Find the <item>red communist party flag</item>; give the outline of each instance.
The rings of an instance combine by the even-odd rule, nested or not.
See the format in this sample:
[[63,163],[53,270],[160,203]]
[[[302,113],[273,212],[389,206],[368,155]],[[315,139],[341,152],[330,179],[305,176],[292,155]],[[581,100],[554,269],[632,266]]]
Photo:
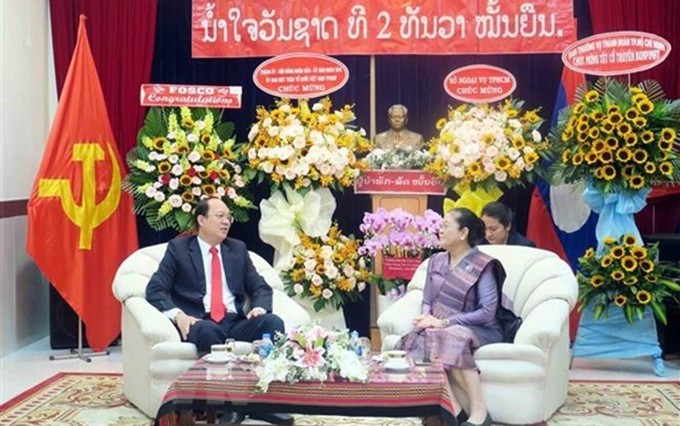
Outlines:
[[120,304],[112,295],[111,285],[118,266],[137,246],[136,224],[130,195],[122,191],[121,184],[125,170],[113,135],[103,94],[90,48],[85,26],[85,17],[81,15],[76,45],[40,166],[28,202],[28,224],[27,251],[50,282],[84,322],[88,344],[95,350],[105,349],[120,333]]

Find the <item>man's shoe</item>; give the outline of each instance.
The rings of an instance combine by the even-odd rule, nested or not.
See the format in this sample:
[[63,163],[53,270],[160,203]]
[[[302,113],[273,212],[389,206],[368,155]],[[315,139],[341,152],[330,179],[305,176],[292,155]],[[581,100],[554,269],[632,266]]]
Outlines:
[[251,419],[258,420],[278,425],[294,425],[294,417],[288,414],[272,413],[250,413],[249,416]]
[[237,412],[232,412],[224,412],[220,417],[218,423],[220,425],[228,425],[241,424],[245,418],[245,414]]

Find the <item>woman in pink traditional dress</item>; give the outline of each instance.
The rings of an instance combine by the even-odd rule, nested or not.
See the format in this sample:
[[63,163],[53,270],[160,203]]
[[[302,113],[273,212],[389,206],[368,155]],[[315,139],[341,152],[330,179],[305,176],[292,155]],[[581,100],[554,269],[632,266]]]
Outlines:
[[[468,209],[457,208],[450,211],[444,218],[440,232],[440,244],[446,251],[432,256],[429,262],[421,312],[414,320],[415,329],[402,337],[397,347],[408,351],[414,359],[438,359],[442,361],[448,374],[466,393],[470,402],[470,414],[463,426],[490,425],[491,421],[482,394],[478,368],[473,357],[473,351],[485,344],[503,341],[502,325],[496,319],[499,297],[498,289],[506,275],[499,261],[475,248],[484,239],[484,223]],[[458,419],[465,415],[460,405],[454,398],[453,404]]]

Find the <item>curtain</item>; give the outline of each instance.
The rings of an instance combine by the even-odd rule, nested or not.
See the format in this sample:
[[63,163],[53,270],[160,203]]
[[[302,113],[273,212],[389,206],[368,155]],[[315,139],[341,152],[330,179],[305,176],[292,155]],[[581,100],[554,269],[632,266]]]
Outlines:
[[[594,34],[613,31],[634,30],[652,33],[660,36],[669,41],[673,49],[665,61],[651,69],[631,75],[631,82],[635,83],[648,79],[654,79],[660,83],[669,99],[680,99],[680,55],[674,50],[680,48],[680,0],[590,0],[592,27]],[[676,185],[673,190],[654,191],[648,200],[649,204],[647,208],[636,215],[636,221],[642,234],[676,232],[680,226],[680,187]]]
[[647,32],[658,35],[670,42],[673,50],[666,60],[659,65],[649,70],[634,74],[630,77],[634,83],[647,79],[654,79],[661,83],[668,98],[675,99],[680,98],[680,56],[674,50],[680,48],[680,2],[672,0],[590,0],[592,27],[593,33],[597,34],[605,32],[631,30]]
[[84,14],[88,17],[86,25],[93,55],[104,94],[112,127],[120,152],[124,156],[136,143],[136,135],[143,122],[145,110],[139,103],[140,84],[148,83],[152,64],[156,21],[157,0],[127,0],[123,2],[107,0],[49,0],[51,20],[57,89],[60,94],[75,45],[79,15]]

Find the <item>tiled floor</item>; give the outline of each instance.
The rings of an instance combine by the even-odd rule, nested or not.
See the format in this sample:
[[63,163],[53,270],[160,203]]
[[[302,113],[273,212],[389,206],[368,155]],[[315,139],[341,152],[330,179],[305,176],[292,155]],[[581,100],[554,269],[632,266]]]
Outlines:
[[[48,356],[68,353],[68,351],[54,351],[49,348],[49,339],[45,338],[33,344],[0,358],[0,404],[5,402],[28,389],[60,372],[122,372],[121,347],[113,347],[109,356],[91,358],[92,362],[88,363],[77,359],[50,361]],[[574,380],[651,381],[667,381],[671,380],[680,381],[680,358],[676,357],[665,361],[666,373],[665,377],[658,377],[654,375],[652,358],[643,358],[623,360],[608,360],[574,359],[569,377]]]

